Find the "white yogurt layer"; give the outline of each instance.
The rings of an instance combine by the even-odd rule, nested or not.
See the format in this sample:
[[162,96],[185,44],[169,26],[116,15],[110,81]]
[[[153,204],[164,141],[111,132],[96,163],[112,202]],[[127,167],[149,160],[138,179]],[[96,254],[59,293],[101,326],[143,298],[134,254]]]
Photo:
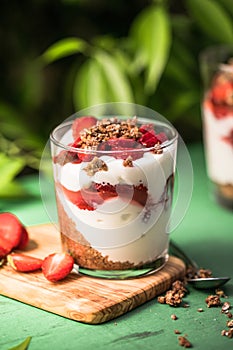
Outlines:
[[133,167],[127,167],[123,166],[123,160],[112,157],[102,156],[100,157],[106,164],[109,170],[105,171],[98,171],[92,176],[88,176],[85,170],[88,163],[86,161],[79,164],[68,163],[63,166],[57,165],[57,174],[58,180],[66,189],[73,191],[77,191],[82,188],[86,188],[90,186],[91,182],[100,183],[107,183],[114,186],[119,184],[138,185],[142,184],[148,188],[148,192],[154,197],[159,198],[162,194],[167,179],[173,172],[173,159],[174,155],[169,149],[162,154],[154,154],[150,152],[145,152],[142,158],[133,161]]
[[228,136],[231,129],[233,129],[233,115],[225,117],[220,119],[216,118],[210,108],[205,106],[203,111],[204,127],[206,150],[207,166],[208,174],[211,180],[222,185],[233,184],[233,148],[231,144],[223,140],[223,138]]

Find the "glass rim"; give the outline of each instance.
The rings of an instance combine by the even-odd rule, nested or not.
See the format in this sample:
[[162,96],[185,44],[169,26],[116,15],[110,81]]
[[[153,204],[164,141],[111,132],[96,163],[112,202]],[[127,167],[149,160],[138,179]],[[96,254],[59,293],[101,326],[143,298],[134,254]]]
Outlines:
[[[69,120],[69,121],[61,123],[55,128],[53,130],[50,134],[50,141],[57,146],[58,146],[64,150],[72,152],[75,152],[89,154],[94,154],[92,153],[98,154],[111,155],[112,153],[117,154],[119,154],[124,153],[128,151],[128,149],[114,150],[99,150],[95,148],[79,148],[70,146],[63,143],[55,137],[55,133],[60,129],[63,127],[66,127],[73,124],[73,120]],[[159,148],[159,149],[163,149],[167,148],[175,142],[178,138],[178,132],[175,128],[174,126],[169,123],[161,122],[159,121],[146,118],[140,118],[139,116],[138,120],[141,121],[146,120],[144,121],[149,121],[153,124],[155,125],[156,124],[164,127],[168,129],[172,132],[173,137],[169,140],[164,141],[162,144],[156,145],[149,147],[144,147],[142,144],[142,148],[132,149],[130,149],[130,153],[145,152],[149,152]]]

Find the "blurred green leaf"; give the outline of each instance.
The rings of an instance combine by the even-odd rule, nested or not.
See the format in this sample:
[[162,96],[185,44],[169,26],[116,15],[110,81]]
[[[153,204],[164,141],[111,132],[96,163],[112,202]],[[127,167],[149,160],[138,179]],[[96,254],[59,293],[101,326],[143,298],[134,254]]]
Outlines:
[[176,86],[181,85],[184,87],[189,88],[189,87],[194,85],[195,84],[195,80],[193,79],[193,75],[191,69],[183,64],[183,63],[179,58],[177,55],[172,55],[169,60],[165,70],[164,75],[166,77],[170,77],[175,83],[176,81]]
[[4,188],[0,188],[0,198],[3,199],[16,199],[23,198],[29,195],[28,191],[18,182],[15,180],[13,180],[13,181],[6,184]]
[[[177,38],[174,38],[173,41],[171,56],[177,57],[177,58],[183,67],[183,64],[187,70],[188,69],[190,73],[194,70],[196,70],[197,64],[196,59],[192,53],[187,46],[187,45]],[[181,69],[182,71],[182,66]]]
[[109,35],[101,35],[103,36],[98,36],[94,37],[92,41],[94,45],[105,50],[111,50],[115,48],[116,43],[116,39],[113,37]]
[[30,110],[40,105],[42,99],[43,93],[43,82],[41,68],[40,64],[38,64],[38,61],[28,61],[30,62],[26,62],[25,66],[21,68],[23,72],[22,80],[20,89],[21,91],[20,98],[20,102],[22,106],[24,106],[25,110]]
[[0,190],[5,187],[5,185],[12,181],[13,178],[24,168],[25,164],[24,160],[23,159],[15,158],[11,158],[7,157],[4,153],[0,153],[0,170],[1,168],[0,177]]
[[233,43],[233,25],[232,20],[229,15],[219,3],[219,2],[212,0],[186,0],[188,10],[193,18],[203,31],[205,33],[212,38],[217,41],[221,43]]
[[[134,99],[132,89],[129,81],[127,75],[120,64],[117,61],[114,56],[100,50],[95,53],[95,58],[101,68],[103,74],[106,81],[108,94],[111,98],[111,102],[128,102],[133,103]],[[104,101],[107,102],[109,101]]]
[[29,129],[27,124],[24,121],[21,115],[13,107],[6,103],[0,100],[0,130],[2,134],[7,135],[8,138],[15,140],[20,137],[23,141],[22,142],[28,147],[33,148],[41,148],[43,144],[43,141],[39,134],[35,134]]
[[29,346],[31,339],[31,337],[27,337],[23,342],[16,346],[9,349],[10,350],[27,350]]
[[106,102],[106,86],[101,68],[95,59],[90,59],[84,63],[79,70],[76,76],[74,85],[73,94],[74,104],[77,110],[80,108],[85,108],[89,106],[98,104]]
[[217,1],[223,5],[223,6],[228,12],[232,17],[233,15],[233,4],[232,0],[219,0]]
[[146,71],[146,79],[145,86],[146,90],[150,95],[154,92],[167,62],[169,56],[171,41],[171,32],[169,18],[165,8],[158,6],[151,6],[142,11],[133,23],[131,34],[135,41],[136,49],[136,61],[134,63],[139,70],[145,67]]
[[192,19],[186,15],[184,14],[173,14],[170,18],[173,34],[173,39],[180,39],[185,41],[185,42],[190,39],[190,35],[192,28]]
[[88,85],[86,77],[88,76],[89,68],[89,61],[87,61],[82,64],[77,73],[75,78],[73,90],[73,99],[74,105],[77,110],[84,108],[88,106],[87,95],[87,87]]
[[0,197],[3,198],[15,197],[24,196],[26,195],[26,190],[18,183],[14,180],[15,176],[19,174],[21,172],[25,165],[25,163],[24,159],[15,158],[11,157],[7,157],[4,153],[0,153],[0,170],[1,168],[0,177]]
[[65,38],[57,42],[49,47],[40,57],[41,60],[46,64],[47,64],[51,63],[60,59],[77,53],[84,53],[87,47],[87,43],[83,40],[78,38]]
[[183,117],[189,118],[189,114],[188,111],[199,102],[199,94],[194,90],[190,90],[188,91],[183,91],[180,93],[175,95],[175,96],[172,102],[170,102],[168,112],[170,120],[173,121]]

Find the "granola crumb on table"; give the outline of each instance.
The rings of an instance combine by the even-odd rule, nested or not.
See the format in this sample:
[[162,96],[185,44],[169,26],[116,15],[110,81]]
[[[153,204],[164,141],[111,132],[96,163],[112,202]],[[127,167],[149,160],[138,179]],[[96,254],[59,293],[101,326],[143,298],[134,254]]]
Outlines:
[[177,320],[179,318],[174,314],[172,314],[171,317],[172,320]]
[[183,336],[180,336],[178,337],[179,345],[184,347],[187,348],[191,348],[192,346],[192,345],[188,339],[187,338]]
[[159,296],[157,299],[159,303],[164,304],[168,304],[171,306],[179,306],[182,302],[183,301],[182,299],[185,295],[187,292],[187,288],[186,290],[184,282],[180,281],[181,280],[177,280],[172,284],[172,288],[166,292],[165,296]]

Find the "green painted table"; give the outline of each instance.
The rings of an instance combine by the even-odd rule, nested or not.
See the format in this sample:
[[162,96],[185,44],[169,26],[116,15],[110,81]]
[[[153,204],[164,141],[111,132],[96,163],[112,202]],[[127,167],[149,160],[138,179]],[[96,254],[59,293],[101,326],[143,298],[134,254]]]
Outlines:
[[[198,291],[189,287],[190,292],[184,300],[191,306],[187,308],[173,308],[167,305],[161,305],[155,299],[112,321],[101,325],[89,325],[76,322],[41,310],[0,295],[0,350],[6,350],[23,341],[27,336],[32,336],[29,350],[42,350],[103,349],[119,350],[152,349],[181,349],[177,339],[178,335],[173,332],[176,328],[192,342],[194,349],[233,349],[233,340],[221,335],[221,330],[226,328],[227,315],[221,313],[221,308],[207,308],[205,302],[206,297],[211,291]],[[208,193],[208,181],[206,175],[202,145],[194,144],[189,147],[194,169],[194,188],[191,203],[186,215],[182,222],[172,234],[173,240],[181,246],[189,255],[197,260],[201,266],[210,268],[216,274],[233,276],[233,213],[218,206],[210,197]],[[29,199],[19,202],[14,201],[0,202],[0,209],[10,211],[18,215],[25,225],[31,225],[48,222],[49,220],[40,198],[38,177],[25,177],[23,181],[25,185],[31,192],[33,196]],[[233,278],[224,288],[225,293],[229,296],[228,300],[233,306]],[[177,314],[178,320],[172,320],[171,314]],[[204,312],[198,312],[197,308],[203,308]]]

